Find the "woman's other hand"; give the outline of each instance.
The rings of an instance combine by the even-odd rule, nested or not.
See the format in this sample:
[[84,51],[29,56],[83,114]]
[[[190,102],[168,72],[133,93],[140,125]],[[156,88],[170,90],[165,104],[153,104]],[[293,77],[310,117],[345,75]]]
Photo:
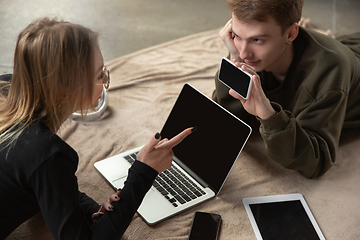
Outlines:
[[121,190],[120,188],[116,193],[111,195],[109,200],[104,202],[101,206],[98,212],[94,213],[92,216],[93,221],[94,223],[98,220],[99,220],[102,215],[107,211],[113,211],[113,206],[110,204],[115,201],[119,201],[120,199],[119,194],[120,196]]

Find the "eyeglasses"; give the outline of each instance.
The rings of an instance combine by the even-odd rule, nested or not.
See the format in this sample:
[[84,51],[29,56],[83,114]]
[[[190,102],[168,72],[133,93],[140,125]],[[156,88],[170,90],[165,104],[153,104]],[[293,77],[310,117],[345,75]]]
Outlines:
[[100,84],[104,86],[105,89],[108,89],[110,84],[110,73],[109,69],[105,66],[104,65],[101,71],[101,75],[98,78],[98,80],[103,80],[103,82],[102,83],[98,83],[98,85]]

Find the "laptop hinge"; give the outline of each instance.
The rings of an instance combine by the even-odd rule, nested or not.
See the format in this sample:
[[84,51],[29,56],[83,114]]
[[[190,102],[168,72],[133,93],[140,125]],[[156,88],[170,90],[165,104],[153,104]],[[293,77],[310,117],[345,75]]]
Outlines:
[[204,181],[196,174],[191,170],[183,163],[182,163],[180,159],[179,159],[175,156],[174,155],[173,159],[177,164],[199,183],[200,183],[203,188],[209,187],[209,188],[213,190],[208,184]]

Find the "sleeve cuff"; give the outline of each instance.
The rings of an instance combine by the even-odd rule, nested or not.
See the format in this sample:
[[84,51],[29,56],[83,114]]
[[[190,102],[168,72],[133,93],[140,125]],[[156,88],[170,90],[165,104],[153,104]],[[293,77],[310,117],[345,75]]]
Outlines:
[[267,119],[261,119],[257,117],[257,118],[261,124],[260,129],[261,132],[265,134],[273,134],[278,132],[286,128],[289,123],[290,119],[289,113],[290,115],[292,114],[285,111],[284,111],[280,105],[274,102],[271,102],[271,104],[274,109],[277,113],[269,118]]
[[158,172],[154,169],[146,164],[140,161],[136,160],[133,164],[131,168],[131,170],[135,170],[134,171],[139,173],[147,180],[152,182],[156,177],[158,174]]

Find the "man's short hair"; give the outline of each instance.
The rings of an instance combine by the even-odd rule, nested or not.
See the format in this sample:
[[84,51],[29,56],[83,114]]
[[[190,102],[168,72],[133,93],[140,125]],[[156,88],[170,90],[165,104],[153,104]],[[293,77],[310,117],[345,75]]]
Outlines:
[[227,3],[230,9],[237,19],[243,22],[247,22],[253,20],[260,22],[268,22],[269,17],[273,17],[282,29],[283,34],[292,24],[299,22],[302,14],[302,9],[304,0],[228,0]]

